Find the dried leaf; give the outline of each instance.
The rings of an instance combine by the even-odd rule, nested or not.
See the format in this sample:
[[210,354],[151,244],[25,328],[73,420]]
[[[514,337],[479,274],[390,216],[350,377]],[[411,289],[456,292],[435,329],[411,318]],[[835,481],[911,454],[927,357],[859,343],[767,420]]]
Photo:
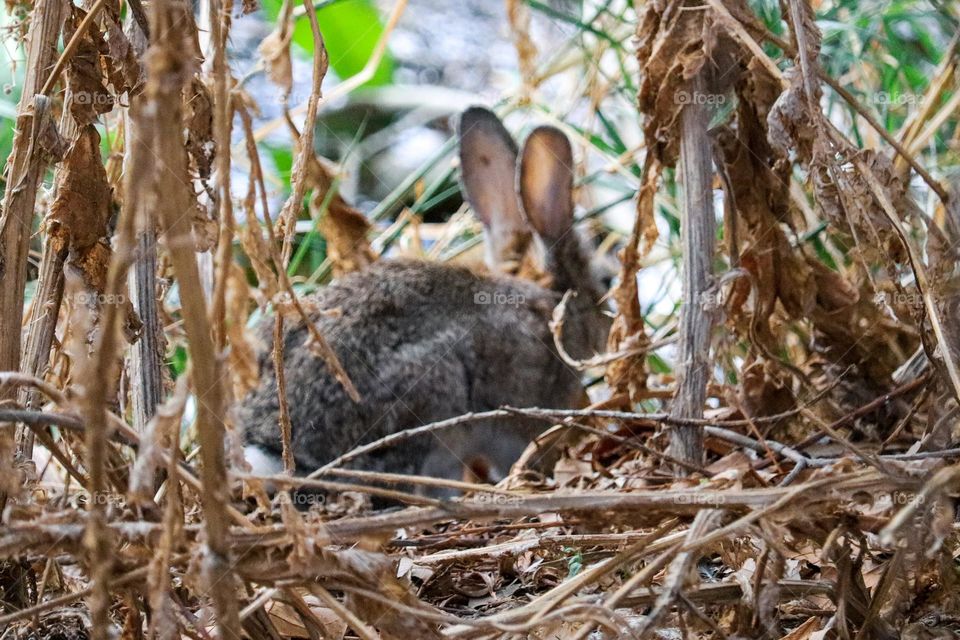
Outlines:
[[816,115],[810,113],[804,87],[803,78],[799,67],[795,66],[786,70],[783,77],[788,83],[788,88],[783,91],[769,110],[767,118],[767,127],[770,144],[776,153],[784,157],[790,157],[792,151],[801,162],[806,163],[812,159],[814,141],[817,134]]
[[243,398],[258,382],[258,365],[255,349],[246,329],[250,296],[250,288],[242,267],[235,262],[231,262],[227,285],[226,302],[227,333],[231,347],[228,356],[229,364],[228,369],[233,375],[234,397]]
[[82,128],[79,135],[65,156],[59,172],[56,187],[57,196],[51,207],[49,219],[58,228],[50,232],[65,234],[69,246],[75,250],[85,250],[96,244],[99,240],[107,238],[109,234],[107,227],[111,212],[111,191],[100,155],[100,136],[94,126],[88,125]]
[[185,127],[187,135],[186,146],[191,163],[191,170],[204,183],[210,178],[216,147],[213,137],[213,100],[209,89],[199,77],[194,76],[184,92],[185,117]]
[[[309,205],[312,217],[320,219],[319,226],[327,242],[328,255],[333,265],[334,274],[338,276],[367,267],[378,258],[370,243],[368,236],[372,227],[368,219],[359,211],[349,205],[337,191],[331,194],[330,190],[335,188],[334,176],[319,158],[315,157],[308,167],[307,184],[313,191]],[[324,204],[328,205],[325,214],[321,209]]]
[[690,80],[703,66],[709,54],[704,37],[706,11],[687,10],[683,3],[658,1],[646,3],[638,28],[638,48],[637,55],[641,68],[641,81],[638,97],[639,110],[646,116],[644,132],[650,150],[664,166],[674,166],[679,155],[679,116],[690,97]]
[[[107,88],[100,63],[101,48],[107,49],[98,31],[95,38],[90,29],[82,36],[76,49],[68,64],[66,72],[66,81],[70,103],[70,113],[81,128],[95,121],[99,115],[111,111],[114,105],[114,99]],[[85,11],[71,4],[71,14],[64,28],[64,38],[69,40],[73,35],[86,15]]]
[[142,89],[144,78],[144,71],[140,59],[123,30],[120,24],[114,16],[108,15],[105,20],[106,30],[103,40],[106,45],[106,52],[102,54],[101,59],[115,94],[119,96],[123,94],[134,95]]
[[262,55],[268,78],[282,89],[282,95],[285,99],[290,93],[293,84],[292,71],[292,63],[290,55],[290,47],[293,32],[292,24],[283,24],[278,20],[277,28],[264,38],[258,48],[258,52]]

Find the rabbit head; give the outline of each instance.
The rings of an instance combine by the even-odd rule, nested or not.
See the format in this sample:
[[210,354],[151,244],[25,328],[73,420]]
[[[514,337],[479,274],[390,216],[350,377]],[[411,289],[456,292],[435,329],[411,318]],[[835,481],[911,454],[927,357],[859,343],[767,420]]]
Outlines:
[[610,323],[603,313],[601,302],[605,289],[582,238],[575,228],[573,189],[574,163],[570,141],[562,131],[553,126],[540,126],[530,133],[519,152],[512,137],[494,113],[482,107],[470,107],[461,117],[459,131],[462,180],[465,197],[484,226],[489,266],[496,272],[514,274],[530,246],[531,231],[535,233],[542,252],[551,288],[560,293],[571,291],[576,295],[568,302],[564,325],[564,346],[573,357],[586,358],[603,349]]

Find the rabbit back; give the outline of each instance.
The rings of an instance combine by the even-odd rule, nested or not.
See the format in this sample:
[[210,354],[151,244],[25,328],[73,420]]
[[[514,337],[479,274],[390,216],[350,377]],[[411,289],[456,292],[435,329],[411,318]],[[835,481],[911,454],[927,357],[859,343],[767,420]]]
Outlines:
[[[332,283],[313,298],[317,311],[311,319],[333,348],[361,395],[361,402],[355,404],[320,359],[305,346],[310,334],[302,324],[289,327],[284,336],[284,365],[288,405],[292,426],[292,448],[299,472],[309,472],[357,446],[396,432],[463,414],[494,409],[504,405],[570,407],[578,404],[583,392],[578,375],[564,365],[555,352],[548,322],[559,295],[516,278],[481,276],[458,266],[409,261],[384,261]],[[429,472],[456,478],[478,449],[503,473],[543,425],[509,418],[505,423],[467,424],[445,433],[424,435],[372,453],[354,465],[365,469],[403,473]],[[280,455],[279,403],[271,353],[266,349],[260,360],[262,382],[239,408],[238,420],[249,443]]]

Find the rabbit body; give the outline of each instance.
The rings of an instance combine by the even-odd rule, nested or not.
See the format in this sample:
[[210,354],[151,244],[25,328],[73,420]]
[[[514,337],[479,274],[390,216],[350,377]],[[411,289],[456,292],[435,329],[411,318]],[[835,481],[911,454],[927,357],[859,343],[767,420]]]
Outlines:
[[[471,412],[491,410],[502,406],[571,408],[578,405],[583,395],[579,376],[558,358],[548,324],[559,294],[517,278],[480,276],[463,267],[412,261],[384,261],[334,282],[316,295],[317,312],[312,319],[333,348],[361,396],[361,403],[354,403],[323,362],[304,346],[309,337],[303,324],[288,329],[284,337],[284,364],[292,432],[292,448],[299,472],[309,472],[357,446],[403,430]],[[508,418],[509,424],[467,423],[446,432],[424,435],[373,453],[355,465],[366,469],[402,473],[426,473],[455,478],[479,451],[503,474],[543,424]],[[248,442],[277,455],[281,452],[278,427],[279,403],[271,354],[261,356],[262,383],[241,407],[240,417]],[[336,315],[321,313],[336,310]]]
[[[466,110],[460,121],[461,159],[465,196],[484,226],[492,269],[502,275],[482,275],[458,266],[406,260],[384,261],[333,282],[313,296],[314,311],[310,319],[332,347],[362,398],[355,403],[320,358],[310,352],[308,326],[293,323],[284,333],[284,370],[292,435],[291,448],[299,473],[308,473],[356,447],[394,433],[468,413],[496,409],[502,406],[564,408],[580,406],[585,396],[578,373],[566,365],[558,354],[548,322],[566,290],[578,294],[568,301],[563,328],[563,348],[576,358],[588,357],[603,348],[609,324],[598,306],[602,291],[573,227],[573,157],[568,139],[558,130],[544,126],[529,134],[521,158],[513,139],[496,116],[484,108]],[[468,422],[453,428],[424,434],[354,460],[350,466],[371,470],[462,479],[465,469],[483,469],[487,480],[502,477],[545,423],[511,417],[484,422]],[[260,357],[261,385],[250,394],[236,413],[248,443],[277,470],[281,449],[277,384],[270,350]],[[548,288],[508,275],[521,262],[534,233],[541,244],[552,286]],[[265,325],[266,343],[273,338]]]

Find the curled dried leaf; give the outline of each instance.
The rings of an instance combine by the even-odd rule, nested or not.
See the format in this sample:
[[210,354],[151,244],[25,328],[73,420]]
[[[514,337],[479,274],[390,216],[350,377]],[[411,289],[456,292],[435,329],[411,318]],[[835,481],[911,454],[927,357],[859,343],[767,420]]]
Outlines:
[[231,262],[227,288],[227,331],[230,343],[228,371],[232,371],[235,397],[244,397],[258,382],[258,364],[254,347],[246,329],[250,295],[250,288],[243,270],[238,264]]
[[210,178],[216,147],[213,137],[213,99],[209,89],[201,79],[195,76],[185,88],[184,95],[185,127],[187,135],[186,146],[191,165],[191,170],[204,183]]
[[[68,64],[66,72],[66,81],[70,103],[70,112],[79,126],[83,127],[95,121],[99,115],[111,111],[114,105],[114,98],[107,88],[100,61],[101,52],[106,52],[108,48],[99,31],[88,30],[82,36],[76,49]],[[71,4],[71,13],[64,28],[64,38],[70,40],[86,15],[85,11]]]
[[[307,184],[313,191],[309,205],[312,217],[319,218],[319,226],[327,242],[327,252],[333,264],[333,271],[337,276],[361,269],[373,263],[378,258],[368,238],[372,226],[366,216],[346,202],[337,190],[331,193],[331,189],[337,189],[332,171],[326,166],[320,158],[315,157],[308,167]],[[326,204],[326,212],[321,210]]]
[[809,163],[813,156],[813,146],[817,133],[814,119],[816,115],[810,112],[804,88],[803,79],[799,67],[793,66],[783,74],[789,85],[780,95],[770,109],[767,118],[768,135],[771,146],[781,156],[790,158],[791,152],[795,153],[797,159],[804,163]]
[[106,32],[103,40],[106,46],[106,52],[101,51],[101,60],[114,91],[117,96],[124,94],[133,95],[142,90],[144,79],[144,71],[138,55],[122,28],[118,20],[112,15],[108,15],[105,21]]
[[258,51],[263,59],[267,74],[271,81],[282,89],[282,95],[285,99],[289,95],[292,88],[292,64],[290,50],[293,30],[289,24],[283,24],[278,21],[278,26],[259,44]]
[[93,125],[88,125],[83,128],[64,158],[58,176],[56,187],[57,196],[52,205],[48,220],[59,227],[59,233],[65,234],[70,247],[76,250],[83,250],[91,247],[109,235],[108,224],[111,212],[111,190],[100,154],[100,136]]

